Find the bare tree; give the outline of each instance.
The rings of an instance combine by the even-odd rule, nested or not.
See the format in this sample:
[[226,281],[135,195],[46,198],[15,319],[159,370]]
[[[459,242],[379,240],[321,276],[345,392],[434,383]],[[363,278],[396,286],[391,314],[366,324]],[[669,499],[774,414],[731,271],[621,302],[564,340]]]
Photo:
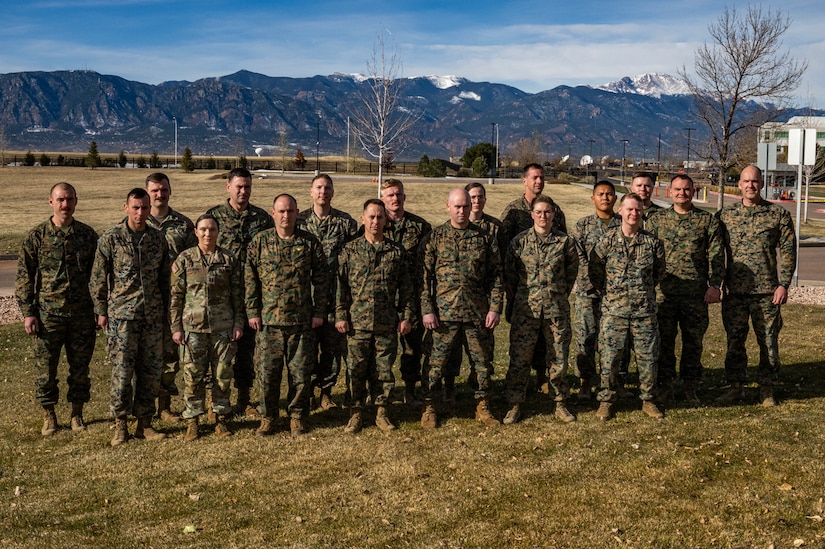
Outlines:
[[706,125],[711,137],[707,157],[718,169],[718,209],[724,206],[724,184],[727,170],[736,163],[733,144],[743,129],[757,127],[768,120],[775,119],[789,102],[807,67],[807,62],[794,60],[783,48],[782,37],[789,28],[792,20],[779,10],[750,5],[745,13],[727,8],[708,28],[711,39],[695,52],[695,77],[683,66],[679,73],[687,83],[695,99],[698,119]]
[[279,144],[281,156],[281,170],[283,174],[286,170],[287,154],[287,148],[289,144],[287,137],[287,130],[286,125],[282,123],[279,127]]
[[5,155],[8,148],[8,141],[6,135],[4,126],[0,125],[0,167],[5,167],[6,164]]
[[367,64],[367,79],[361,89],[361,108],[352,112],[352,119],[356,128],[355,133],[359,143],[366,153],[376,159],[379,167],[378,177],[380,194],[380,185],[383,180],[384,158],[390,148],[397,152],[402,148],[401,138],[418,120],[420,116],[400,107],[402,81],[399,77],[403,67],[395,49],[387,53],[384,34],[380,33],[376,39],[371,57]]

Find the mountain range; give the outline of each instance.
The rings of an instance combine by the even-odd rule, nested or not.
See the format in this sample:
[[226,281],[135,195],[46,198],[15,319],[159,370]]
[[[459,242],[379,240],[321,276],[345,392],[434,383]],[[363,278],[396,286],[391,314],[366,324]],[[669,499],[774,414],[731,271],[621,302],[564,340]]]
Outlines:
[[[40,151],[86,151],[93,139],[102,153],[124,150],[129,154],[173,153],[176,129],[179,149],[189,146],[195,155],[253,155],[257,148],[262,154],[279,156],[283,144],[290,158],[299,147],[309,157],[315,154],[316,142],[321,154],[346,154],[349,116],[363,106],[362,93],[369,82],[362,74],[339,74],[301,78],[273,77],[243,70],[230,75],[192,81],[173,81],[152,85],[87,71],[21,72],[0,75],[0,120],[8,149]],[[426,76],[403,79],[399,107],[420,117],[394,152],[395,159],[417,160],[423,153],[433,158],[460,157],[466,148],[478,142],[490,142],[496,129],[502,155],[508,154],[520,140],[537,137],[546,157],[569,155],[575,158],[585,154],[620,157],[624,144],[627,157],[655,158],[657,154],[678,156],[686,150],[687,128],[693,126],[694,151],[707,136],[704,129],[690,117],[693,100],[684,82],[667,74],[647,74],[621,79],[602,86],[561,86],[533,94],[502,84],[470,81],[456,76]]]

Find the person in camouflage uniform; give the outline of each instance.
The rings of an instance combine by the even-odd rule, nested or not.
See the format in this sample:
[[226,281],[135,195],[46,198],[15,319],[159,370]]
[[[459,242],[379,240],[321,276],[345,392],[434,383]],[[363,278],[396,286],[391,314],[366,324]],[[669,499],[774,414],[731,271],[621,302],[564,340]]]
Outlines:
[[[319,174],[312,179],[310,193],[314,205],[298,214],[297,227],[314,235],[321,241],[328,264],[328,272],[330,276],[328,303],[333,304],[335,300],[337,263],[338,255],[344,244],[356,235],[358,228],[357,223],[349,214],[336,209],[331,206],[334,190],[332,179],[328,174]],[[311,401],[314,402],[314,386],[320,389],[320,407],[325,410],[338,407],[331,397],[332,388],[336,385],[346,353],[347,345],[346,337],[336,330],[334,312],[330,306],[330,312],[326,322],[316,330],[315,339],[318,345],[319,351],[315,369],[311,377]]]
[[505,424],[517,423],[521,416],[521,406],[525,401],[530,368],[539,332],[550,342],[545,359],[552,396],[556,403],[555,416],[565,422],[575,421],[575,417],[566,407],[564,402],[568,394],[566,372],[571,337],[569,295],[576,280],[579,262],[575,240],[564,233],[552,229],[554,208],[553,200],[545,195],[538,195],[532,203],[533,228],[518,234],[509,244],[505,261],[505,278],[515,291],[513,317],[510,334],[510,362],[506,380],[506,395],[511,407],[504,419]]
[[245,273],[245,302],[249,326],[256,331],[255,361],[261,395],[260,409],[262,420],[256,434],[260,436],[272,435],[277,414],[283,368],[286,367],[288,378],[287,412],[290,418],[290,429],[293,436],[304,434],[304,417],[309,412],[310,376],[314,368],[315,352],[314,330],[323,324],[327,313],[328,283],[327,262],[321,243],[312,234],[296,228],[297,202],[291,195],[281,194],[275,198],[272,213],[276,228],[258,233],[249,245]]
[[[506,206],[501,215],[502,224],[500,241],[508,244],[517,235],[533,226],[531,211],[532,200],[543,192],[545,185],[544,168],[540,165],[533,162],[524,166],[522,181],[525,190],[524,195]],[[535,349],[532,367],[536,372],[536,389],[545,394],[549,394],[550,390],[544,358],[547,352],[547,348],[543,335],[540,335]],[[553,229],[567,233],[566,219],[564,213],[558,205],[554,203],[554,214]],[[506,320],[510,321],[512,309],[513,288],[506,287],[508,300],[505,314]]]
[[51,436],[59,428],[54,407],[60,399],[57,374],[61,351],[64,347],[69,367],[67,401],[72,404],[70,423],[71,429],[76,432],[86,430],[82,415],[84,405],[90,398],[89,366],[95,346],[95,329],[94,314],[88,285],[96,248],[98,235],[92,228],[74,218],[77,196],[74,187],[67,183],[58,183],[51,188],[48,200],[54,214],[49,219],[33,228],[23,240],[18,260],[15,295],[24,320],[25,332],[33,337],[36,379],[35,397],[44,411],[43,436]]
[[603,180],[595,183],[591,199],[597,212],[579,219],[571,234],[576,240],[579,263],[579,268],[574,301],[575,305],[575,313],[573,330],[576,336],[575,374],[580,380],[579,400],[588,401],[592,396],[592,389],[598,378],[596,368],[596,358],[600,319],[601,295],[598,289],[594,286],[590,269],[590,259],[597,243],[606,232],[619,228],[622,219],[613,210],[617,198],[614,185],[609,181]]
[[693,180],[689,176],[680,174],[671,179],[670,190],[674,205],[670,208],[657,210],[647,220],[646,229],[662,241],[665,252],[667,271],[658,288],[657,296],[658,302],[657,314],[661,343],[659,356],[657,400],[667,406],[677,374],[675,348],[677,332],[681,328],[682,346],[680,368],[680,376],[684,386],[685,401],[692,405],[700,405],[696,391],[702,376],[701,360],[704,336],[709,324],[708,303],[719,303],[721,296],[720,289],[725,271],[724,258],[718,220],[711,214],[695,207],[692,202],[695,189]]
[[397,179],[386,179],[381,186],[381,199],[385,206],[388,220],[383,234],[386,238],[399,244],[406,252],[414,287],[414,319],[411,331],[400,337],[401,350],[400,363],[400,373],[405,385],[404,399],[407,404],[420,407],[421,403],[416,397],[415,390],[416,383],[422,381],[422,357],[424,328],[420,321],[420,306],[417,298],[421,290],[421,242],[432,230],[430,223],[420,217],[405,210],[405,195],[403,183]]
[[663,208],[652,201],[652,194],[655,184],[656,178],[654,173],[643,171],[633,173],[631,179],[631,183],[628,187],[629,192],[637,194],[642,200],[644,210],[642,227],[646,229],[646,223],[652,214]]
[[[235,168],[228,173],[226,187],[229,197],[225,203],[211,208],[207,212],[215,217],[221,228],[218,239],[218,246],[233,253],[240,262],[243,270],[245,264],[247,247],[255,235],[274,226],[272,216],[264,209],[254,206],[249,202],[252,189],[252,175],[246,168]],[[243,336],[238,340],[233,370],[235,386],[238,392],[235,412],[255,417],[259,413],[250,402],[250,392],[255,380],[254,358],[256,335],[254,330],[246,324]]]
[[[147,225],[164,233],[167,241],[171,264],[182,251],[197,245],[193,222],[187,217],[169,207],[169,199],[172,193],[170,181],[165,174],[157,172],[149,175],[145,181],[145,187],[150,197],[151,203],[150,215],[147,220]],[[168,315],[164,315],[164,367],[161,378],[161,385],[158,397],[157,413],[160,419],[174,423],[179,421],[180,417],[171,411],[171,396],[180,394],[174,380],[180,368],[178,346],[172,341]]]
[[155,399],[159,391],[163,360],[163,320],[169,296],[170,266],[167,241],[162,233],[146,224],[150,209],[150,198],[145,189],[135,188],[130,191],[124,204],[125,220],[104,233],[99,239],[90,282],[90,288],[98,327],[106,331],[109,356],[112,366],[110,405],[111,414],[115,419],[115,432],[112,442],[113,447],[124,443],[130,438],[125,421],[130,410],[139,421],[133,437],[154,440],[162,439],[165,435],[152,429],[151,422],[155,409]]
[[226,424],[226,416],[231,412],[230,391],[233,374],[232,365],[236,348],[236,341],[242,337],[244,322],[243,280],[240,264],[234,254],[217,246],[219,227],[217,220],[209,213],[198,217],[196,225],[197,245],[182,252],[172,265],[170,308],[170,324],[174,343],[179,346],[184,373],[184,398],[186,406],[182,416],[189,421],[184,441],[192,441],[199,437],[198,427],[199,417],[205,413],[206,376],[211,377],[211,407],[216,416],[215,434],[222,437],[233,435]]
[[[507,248],[507,243],[503,239],[502,222],[496,218],[483,212],[486,204],[486,191],[483,184],[479,182],[473,182],[465,185],[465,190],[469,193],[471,202],[470,221],[489,233],[495,238],[502,256]],[[470,357],[465,337],[460,345],[454,348],[443,373],[444,391],[444,403],[452,404],[455,400],[455,379],[460,373],[462,361],[462,349],[470,362],[469,366],[468,385],[475,391],[478,385],[475,373],[475,367]]]
[[[757,381],[760,386],[760,400],[762,405],[768,407],[776,405],[773,388],[778,382],[780,364],[778,337],[782,326],[781,307],[787,300],[787,289],[792,280],[797,260],[796,237],[790,215],[788,211],[761,198],[760,194],[763,184],[762,173],[756,166],[748,166],[741,172],[738,184],[742,194],[742,200],[717,212],[721,227],[727,267],[723,288],[722,315],[727,337],[727,351],[725,359],[726,378],[732,387],[716,401],[725,405],[743,398],[748,360],[745,345],[749,329],[747,321],[750,317],[760,352],[760,358],[757,371]],[[776,248],[780,250],[779,274],[777,270]]]
[[450,220],[432,231],[423,241],[423,284],[421,290],[422,325],[431,332],[432,344],[429,362],[425,364],[423,373],[427,383],[422,389],[425,405],[421,421],[422,428],[435,428],[437,421],[434,394],[440,385],[443,372],[453,348],[461,344],[462,337],[466,338],[469,351],[475,366],[479,387],[475,394],[477,402],[476,419],[487,425],[498,425],[499,421],[489,411],[489,402],[493,364],[493,330],[499,324],[503,298],[502,269],[499,249],[495,239],[487,232],[469,221],[470,195],[463,189],[455,189],[450,192],[447,204]]
[[375,424],[384,431],[396,429],[386,414],[395,380],[392,370],[397,351],[397,332],[404,335],[411,331],[413,319],[413,286],[405,250],[398,244],[383,237],[383,231],[387,221],[384,203],[377,199],[370,199],[365,202],[361,219],[365,234],[346,244],[340,254],[337,271],[337,287],[335,305],[335,327],[342,334],[348,334],[347,381],[351,397],[350,418],[345,430],[350,433],[359,433],[363,424],[362,410],[366,400],[368,379],[376,380],[369,386],[377,411]]
[[621,198],[619,211],[622,221],[620,228],[607,232],[598,242],[591,257],[589,268],[594,285],[603,295],[600,328],[601,390],[597,396],[601,404],[596,414],[602,421],[612,418],[612,403],[616,397],[618,366],[629,344],[633,343],[639,375],[643,413],[660,420],[664,416],[653,400],[653,391],[656,384],[659,338],[656,314],[656,287],[666,272],[665,256],[661,242],[654,236],[641,228],[643,212],[642,199],[634,193],[628,193]]

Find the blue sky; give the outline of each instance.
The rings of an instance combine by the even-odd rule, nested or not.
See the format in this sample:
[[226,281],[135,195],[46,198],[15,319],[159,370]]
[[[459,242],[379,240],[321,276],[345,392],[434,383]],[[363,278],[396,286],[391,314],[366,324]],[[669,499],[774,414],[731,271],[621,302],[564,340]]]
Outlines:
[[[525,0],[358,1],[204,0],[33,0],[4,6],[0,45],[0,73],[36,70],[86,69],[152,84],[170,80],[188,80],[225,75],[244,69],[272,76],[299,77],[335,73],[365,73],[377,34],[386,31],[387,45],[395,47],[403,65],[402,76],[457,75],[473,80],[508,84],[532,93],[562,85],[599,84],[647,72],[675,73],[683,65],[692,68],[695,49],[708,38],[707,27],[722,11],[724,3],[704,0],[634,0],[618,2]],[[803,85],[796,91],[799,105],[825,106],[825,3],[820,0],[787,0],[780,5],[794,22],[784,41],[795,57],[808,60],[809,66]]]

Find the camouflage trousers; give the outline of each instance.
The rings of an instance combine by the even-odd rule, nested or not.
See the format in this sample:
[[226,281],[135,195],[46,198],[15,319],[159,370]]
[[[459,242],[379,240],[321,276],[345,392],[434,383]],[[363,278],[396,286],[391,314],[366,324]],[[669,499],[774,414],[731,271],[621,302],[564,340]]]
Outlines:
[[659,351],[659,334],[656,314],[640,318],[631,318],[615,316],[603,311],[600,326],[599,346],[601,366],[600,376],[601,380],[598,401],[615,402],[619,370],[628,346],[633,345],[639,377],[640,399],[645,400],[653,400],[652,392],[657,382],[657,363]]
[[236,341],[236,352],[233,367],[233,375],[236,388],[252,389],[255,378],[255,351],[257,336],[256,332],[247,325],[244,329],[242,337]]
[[772,386],[778,382],[780,363],[778,344],[778,337],[783,324],[780,307],[772,303],[773,294],[742,295],[726,294],[722,302],[722,317],[727,336],[727,351],[725,359],[725,372],[728,383],[745,382],[748,360],[745,344],[749,330],[748,319],[752,322],[754,332],[760,351],[760,355],[756,381],[761,385]]
[[107,336],[107,346],[112,367],[110,398],[110,412],[114,418],[125,418],[131,411],[136,418],[150,417],[155,414],[155,400],[159,391],[163,360],[162,322],[160,318],[150,320],[144,319],[123,320],[110,318]]
[[590,382],[594,381],[597,377],[596,364],[597,343],[599,338],[599,330],[601,299],[576,295],[575,300],[575,313],[573,330],[576,337],[575,376]]
[[93,314],[90,310],[87,314],[66,317],[50,315],[42,313],[40,319],[41,327],[39,333],[32,338],[35,361],[35,397],[42,407],[56,404],[59,399],[58,367],[60,359],[61,350],[64,346],[69,369],[67,380],[68,389],[66,398],[68,402],[87,403],[90,398],[90,389],[89,366],[95,346],[95,326]]
[[539,336],[543,336],[545,342],[552,342],[545,346],[544,362],[543,367],[549,371],[549,384],[552,398],[556,401],[564,401],[569,391],[566,377],[570,343],[572,338],[568,301],[564,300],[561,314],[545,318],[517,317],[510,330],[510,361],[506,379],[506,399],[512,404],[525,402],[527,386]]
[[417,382],[422,380],[422,360],[424,344],[425,330],[423,326],[420,322],[415,322],[409,334],[399,336],[401,349],[400,362],[400,371],[402,379],[405,383],[414,385]]
[[173,342],[171,335],[171,330],[168,321],[164,321],[163,332],[163,358],[164,364],[161,376],[161,384],[159,396],[178,395],[179,391],[174,380],[180,370],[180,355],[178,345]]
[[256,334],[255,349],[255,361],[261,395],[260,404],[260,414],[265,417],[274,418],[278,416],[281,383],[284,367],[287,372],[288,391],[287,396],[287,415],[294,419],[301,419],[308,414],[310,391],[310,376],[314,366],[314,354],[315,344],[313,331],[307,326],[265,326]]
[[[547,351],[547,345],[543,333],[540,333],[536,344],[531,367],[537,374],[537,381],[542,374],[546,375],[547,371],[544,357]],[[512,325],[512,319],[515,307],[514,306],[515,300],[511,298],[508,298],[505,306],[505,319]]]
[[350,404],[354,407],[363,407],[367,393],[367,382],[370,381],[370,390],[375,406],[385,406],[389,404],[391,394],[395,384],[393,369],[398,347],[398,337],[395,331],[382,332],[354,331],[349,334],[348,341],[347,374],[347,384],[351,400]]
[[703,368],[701,362],[703,347],[703,339],[709,325],[708,304],[704,302],[704,296],[676,296],[663,298],[658,304],[657,317],[659,325],[660,339],[660,350],[658,368],[658,378],[661,383],[671,381],[677,378],[675,347],[677,332],[681,330],[682,349],[680,363],[680,376],[682,380],[693,381],[701,381]]
[[336,385],[343,363],[346,358],[348,345],[346,336],[337,331],[334,325],[334,321],[327,321],[320,327],[314,330],[318,352],[314,370],[311,376],[311,383],[313,387],[318,387],[329,390]]
[[427,399],[440,399],[440,395],[434,394],[440,392],[441,380],[449,359],[455,347],[460,347],[464,338],[466,338],[468,354],[474,366],[478,382],[478,388],[475,392],[475,399],[489,398],[491,387],[491,378],[494,372],[492,361],[494,340],[492,331],[483,326],[468,322],[449,322],[441,321],[436,329],[429,331],[432,341],[429,351],[429,360],[425,361],[422,376],[427,382],[426,386],[422,382],[422,396]]
[[231,413],[230,398],[231,384],[233,377],[233,363],[236,347],[235,342],[231,341],[231,331],[212,333],[186,332],[185,337],[185,344],[180,347],[180,361],[183,365],[185,409],[181,415],[188,420],[205,414],[206,378],[211,379],[212,411],[219,415],[227,415]]

